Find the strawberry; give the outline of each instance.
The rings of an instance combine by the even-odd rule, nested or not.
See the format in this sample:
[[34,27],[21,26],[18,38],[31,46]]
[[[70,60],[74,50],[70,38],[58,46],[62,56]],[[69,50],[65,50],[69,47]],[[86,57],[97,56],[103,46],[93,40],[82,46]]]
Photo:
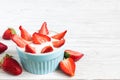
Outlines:
[[12,35],[17,33],[16,32],[13,28],[7,28],[9,29],[5,30],[4,34],[3,32],[2,38],[6,40],[10,40]]
[[16,43],[17,45],[18,46],[22,48],[24,48],[27,43],[28,42],[25,42],[22,38],[17,35],[13,35],[12,37],[12,41]]
[[48,23],[44,22],[41,27],[39,31],[39,35],[40,34],[48,35],[49,33],[47,26],[47,24]]
[[31,40],[31,35],[21,26],[19,26],[19,28],[21,32],[21,37],[26,40],[29,41]]
[[62,40],[60,39],[64,38],[65,34],[66,34],[67,30],[64,31],[60,33],[56,33],[58,34],[51,36],[54,40],[55,39]]
[[12,75],[20,75],[22,72],[22,68],[18,62],[13,58],[11,58],[13,57],[7,54],[6,55],[3,59],[1,63],[1,67],[3,70],[4,71]]
[[70,76],[74,76],[75,71],[76,67],[75,63],[72,58],[68,58],[63,60],[62,60],[59,65],[60,69],[66,74]]
[[50,46],[45,46],[41,51],[41,53],[46,53],[54,51],[52,50],[54,49]]
[[55,48],[58,48],[62,46],[63,44],[64,46],[65,40],[66,39],[60,39],[62,40],[54,41],[52,43]]
[[33,32],[32,39],[33,43],[36,44],[40,44],[46,42],[51,41],[51,37],[50,39],[47,35],[40,34],[35,32],[34,34]]
[[28,43],[25,47],[25,52],[33,53],[34,55],[35,51],[35,48],[30,46]]
[[81,53],[76,51],[71,50],[67,49],[69,50],[65,50],[64,55],[65,58],[69,58],[69,57],[73,59],[74,61],[78,61],[80,59],[85,55]]
[[2,43],[1,41],[0,44],[0,54],[7,50],[8,49],[7,45]]

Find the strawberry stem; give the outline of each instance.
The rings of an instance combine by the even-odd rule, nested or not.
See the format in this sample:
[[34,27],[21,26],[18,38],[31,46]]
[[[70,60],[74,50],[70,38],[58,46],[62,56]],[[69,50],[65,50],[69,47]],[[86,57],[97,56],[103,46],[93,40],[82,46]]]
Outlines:
[[7,54],[6,54],[4,58],[11,57],[13,57],[11,55]]

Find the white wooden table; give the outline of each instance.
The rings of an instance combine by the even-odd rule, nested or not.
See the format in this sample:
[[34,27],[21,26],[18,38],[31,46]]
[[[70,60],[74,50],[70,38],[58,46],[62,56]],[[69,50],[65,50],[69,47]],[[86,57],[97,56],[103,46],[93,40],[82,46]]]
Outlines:
[[9,49],[4,53],[0,55],[0,59],[1,58],[7,53],[13,55],[19,62],[19,60],[15,47],[11,41],[6,41],[1,38],[2,35],[5,29],[6,30],[9,26],[15,28],[18,32],[19,28],[18,30],[19,25],[21,25],[25,28],[30,31],[39,29],[42,23],[45,21],[48,23],[48,28],[52,30],[61,31],[67,29],[68,31],[66,35],[67,42],[66,49],[72,49],[84,53],[85,55],[81,60],[76,63],[76,70],[75,75],[76,76],[72,77],[67,76],[60,71],[58,70],[52,73],[44,75],[36,75],[29,73],[25,71],[19,76],[12,76],[0,70],[0,79],[9,79],[14,80],[19,79],[23,80],[24,79],[64,79],[68,80],[69,79],[120,79],[120,1],[118,0],[18,0],[1,0],[0,3],[0,41],[3,42],[9,46]]

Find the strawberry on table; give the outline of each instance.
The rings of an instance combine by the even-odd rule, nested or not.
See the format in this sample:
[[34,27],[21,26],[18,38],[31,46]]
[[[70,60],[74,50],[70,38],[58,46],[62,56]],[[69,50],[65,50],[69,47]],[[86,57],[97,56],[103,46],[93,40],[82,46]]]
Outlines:
[[18,62],[13,58],[11,58],[13,57],[7,54],[6,55],[3,59],[1,63],[1,68],[6,72],[9,74],[14,75],[20,75],[22,72],[22,68]]
[[74,76],[75,71],[76,67],[75,63],[72,58],[68,58],[63,60],[62,60],[59,65],[60,69],[66,74],[70,76]]
[[54,51],[52,50],[54,49],[50,46],[45,46],[41,51],[41,53],[46,53]]
[[55,48],[58,48],[62,46],[63,44],[64,46],[65,40],[66,39],[60,39],[62,40],[54,41],[52,43]]
[[69,58],[69,57],[73,59],[75,61],[77,61],[81,59],[84,55],[84,54],[77,51],[72,50],[68,49],[66,51],[65,49],[64,56],[65,58]]
[[50,36],[54,39],[62,40],[60,39],[64,38],[65,34],[66,34],[67,30],[64,31],[60,33],[54,34],[56,35]]
[[7,45],[2,43],[1,41],[0,44],[0,54],[7,50],[8,49]]
[[41,44],[42,43],[51,41],[51,38],[46,35],[40,34],[35,32],[34,34],[33,32],[32,39],[33,43],[36,44]]
[[13,35],[12,37],[12,41],[16,43],[17,45],[18,46],[22,48],[24,48],[27,43],[28,42],[25,42],[22,38],[17,35]]
[[3,39],[7,40],[11,40],[11,36],[17,33],[16,32],[14,29],[15,28],[9,28],[6,30],[5,31],[2,36]]
[[29,41],[31,40],[31,35],[21,26],[19,26],[19,28],[21,32],[21,37],[26,40]]
[[28,52],[34,54],[36,52],[34,47],[33,47],[28,44],[25,46],[25,52]]
[[48,35],[49,33],[47,26],[47,24],[48,23],[44,22],[41,27],[39,31],[39,35],[40,34]]

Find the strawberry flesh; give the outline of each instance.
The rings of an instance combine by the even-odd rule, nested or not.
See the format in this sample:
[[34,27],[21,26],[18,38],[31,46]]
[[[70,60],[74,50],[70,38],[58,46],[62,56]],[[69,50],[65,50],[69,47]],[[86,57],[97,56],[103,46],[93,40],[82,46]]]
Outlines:
[[69,58],[69,57],[73,59],[75,61],[77,61],[81,59],[84,55],[84,54],[77,51],[69,50],[70,49],[66,50],[65,49],[64,56],[65,58]]
[[66,39],[60,39],[62,40],[54,41],[52,43],[55,48],[58,48],[62,46],[63,44],[64,46],[65,40]]
[[22,72],[22,68],[18,62],[10,56],[8,55],[6,55],[3,60],[2,64],[1,65],[2,69],[9,74],[14,75],[20,75]]
[[19,26],[19,28],[21,32],[21,37],[26,40],[29,41],[31,40],[31,35],[21,26]]
[[22,48],[24,48],[27,43],[28,42],[25,42],[22,38],[17,35],[13,35],[12,37],[12,41],[16,43],[17,45],[18,46]]
[[39,44],[51,41],[51,38],[46,35],[40,34],[35,32],[34,34],[33,32],[32,39],[33,43],[35,44]]
[[60,39],[64,38],[65,35],[67,31],[66,29],[64,32],[58,33],[56,35],[50,36],[54,39],[62,40]]
[[54,49],[50,46],[45,46],[41,51],[41,53],[46,53],[54,51],[52,50]]
[[49,33],[47,26],[47,24],[48,23],[44,22],[41,27],[39,31],[39,35],[40,34],[48,35]]
[[25,52],[33,53],[34,55],[35,51],[35,48],[31,46],[28,44],[25,46]]
[[1,41],[0,44],[0,54],[7,50],[8,49],[7,45],[2,43]]
[[2,36],[3,39],[7,40],[11,40],[11,36],[17,33],[15,31],[13,28],[9,28],[6,30],[5,31]]
[[68,58],[63,60],[62,60],[59,65],[60,69],[66,74],[70,76],[74,76],[75,71],[76,67],[75,63],[72,58]]

